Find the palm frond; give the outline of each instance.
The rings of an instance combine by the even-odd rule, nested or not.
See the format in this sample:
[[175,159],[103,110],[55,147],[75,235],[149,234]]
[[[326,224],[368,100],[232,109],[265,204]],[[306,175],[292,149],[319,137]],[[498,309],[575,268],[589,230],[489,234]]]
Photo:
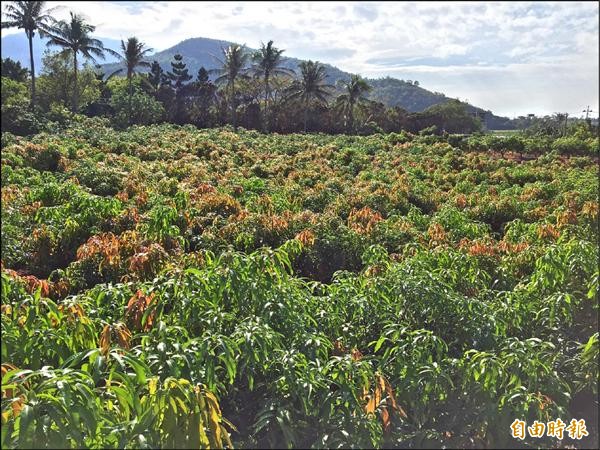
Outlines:
[[9,28],[18,27],[20,22],[16,20],[12,20],[12,21],[5,22],[1,22],[1,28],[4,29]]
[[82,48],[84,49],[80,49],[81,54],[86,58],[91,60],[92,62],[96,63],[96,56],[100,59],[104,59],[104,56],[102,52],[97,49],[93,48]]
[[104,46],[103,51],[115,57],[122,58],[122,55],[119,53],[111,49],[105,47]]
[[121,73],[125,70],[123,67],[112,72],[106,79],[107,80],[108,80],[120,73]]
[[70,47],[70,43],[65,39],[59,36],[55,35],[49,35],[49,39],[46,45],[49,46],[53,45],[57,46],[66,47]]
[[215,84],[221,84],[225,81],[228,81],[228,76],[226,75],[221,75],[215,79]]
[[87,37],[89,38],[85,39],[87,47],[96,47],[104,50],[104,46],[102,42],[103,41],[101,41],[97,39]]

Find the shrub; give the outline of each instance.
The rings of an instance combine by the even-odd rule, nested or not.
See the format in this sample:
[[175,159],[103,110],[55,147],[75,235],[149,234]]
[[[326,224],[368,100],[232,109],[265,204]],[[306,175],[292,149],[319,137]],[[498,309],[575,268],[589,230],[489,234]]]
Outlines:
[[24,100],[19,102],[5,105],[3,104],[1,108],[1,127],[3,132],[9,132],[16,135],[23,136],[35,134],[41,131],[44,126],[44,121],[35,113],[30,110],[28,101]]
[[130,106],[130,99],[126,91],[114,93],[111,99],[111,105],[114,110],[114,115],[112,119],[114,126],[121,129],[134,124],[145,125],[159,122],[165,117],[165,110],[161,103],[150,96],[138,91],[134,92],[131,98],[131,109]]
[[38,145],[31,143],[27,143],[24,148],[27,162],[32,167],[40,171],[49,171],[54,172],[59,169],[59,165],[62,155],[58,147],[52,144],[44,145]]
[[552,144],[551,149],[561,154],[574,155],[580,155],[588,153],[592,153],[594,150],[586,141],[574,136],[564,136],[556,139]]

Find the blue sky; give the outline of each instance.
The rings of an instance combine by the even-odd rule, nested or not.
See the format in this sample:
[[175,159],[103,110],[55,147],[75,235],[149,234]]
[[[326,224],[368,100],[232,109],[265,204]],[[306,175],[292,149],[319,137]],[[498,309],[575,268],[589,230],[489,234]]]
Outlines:
[[344,70],[370,77],[390,76],[420,81],[422,87],[462,99],[500,114],[510,116],[529,113],[543,114],[564,111],[577,116],[588,104],[598,112],[599,87],[599,2],[271,2],[48,2],[50,7],[64,5],[55,13],[57,17],[67,16],[69,9],[83,13],[97,26],[96,35],[119,39],[135,35],[156,50],[163,50],[189,37],[207,37],[238,42],[254,47],[271,39],[290,56],[316,59],[333,64]]

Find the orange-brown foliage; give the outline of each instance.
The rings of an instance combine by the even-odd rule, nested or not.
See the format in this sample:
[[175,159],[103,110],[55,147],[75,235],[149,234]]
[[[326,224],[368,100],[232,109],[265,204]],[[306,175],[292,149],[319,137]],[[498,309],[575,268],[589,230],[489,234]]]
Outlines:
[[310,230],[307,229],[302,231],[295,236],[295,239],[299,240],[304,246],[309,247],[315,244],[315,237],[314,233]]
[[378,222],[382,222],[383,218],[379,212],[373,210],[367,206],[366,206],[358,210],[355,207],[350,213],[348,219],[348,227],[359,233],[363,234],[370,233]]
[[100,338],[99,343],[101,352],[104,356],[108,355],[111,345],[114,343],[118,344],[121,348],[129,349],[132,334],[124,323],[119,323],[114,325],[106,324],[100,334]]
[[154,296],[155,294],[146,295],[139,289],[134,296],[128,302],[125,314],[125,320],[130,329],[141,331],[146,331],[151,330],[156,312],[154,309],[147,317],[145,323],[142,323],[143,317],[147,309],[154,306],[156,302]]
[[442,225],[438,223],[435,223],[430,225],[427,232],[430,238],[430,244],[437,244],[446,242],[447,238],[447,234]]

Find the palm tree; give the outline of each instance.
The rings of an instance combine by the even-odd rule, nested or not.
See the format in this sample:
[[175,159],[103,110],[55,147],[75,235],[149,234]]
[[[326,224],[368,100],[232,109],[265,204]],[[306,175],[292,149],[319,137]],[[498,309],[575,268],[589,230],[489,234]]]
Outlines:
[[326,72],[325,67],[318,62],[310,61],[302,61],[299,65],[301,73],[301,79],[292,86],[288,99],[300,99],[304,105],[304,132],[307,131],[308,112],[311,101],[323,104],[327,104],[327,98],[333,86],[325,84]]
[[37,29],[42,36],[49,25],[56,20],[49,15],[52,10],[44,11],[45,1],[16,1],[6,7],[4,14],[8,20],[1,23],[1,28],[20,28],[25,30],[29,45],[31,80],[31,97],[30,102],[32,109],[35,103],[35,73],[33,53],[33,38]]
[[53,45],[61,47],[66,51],[72,52],[73,56],[74,70],[73,112],[76,112],[78,108],[78,86],[77,82],[78,66],[78,62],[77,57],[80,52],[86,58],[90,59],[95,62],[94,56],[104,60],[104,53],[106,50],[101,41],[91,37],[90,34],[95,31],[96,27],[85,22],[84,18],[72,12],[70,14],[71,18],[69,22],[61,21],[47,30],[46,34],[50,39],[47,45]]
[[237,129],[237,122],[235,102],[235,83],[238,78],[249,78],[245,73],[246,71],[245,66],[248,60],[249,56],[244,47],[234,44],[233,44],[226,49],[223,49],[224,57],[224,61],[219,61],[222,65],[221,69],[217,69],[217,72],[221,74],[215,81],[215,83],[220,84],[226,82],[226,87],[229,96],[230,108],[232,112],[232,118],[234,129]]
[[271,97],[270,84],[270,77],[278,75],[294,75],[293,71],[289,69],[281,67],[282,61],[282,53],[286,50],[274,48],[272,39],[266,45],[261,42],[261,48],[253,54],[252,58],[255,63],[252,69],[255,75],[263,79],[265,99],[265,110],[264,131],[268,133],[269,127],[269,101]]
[[352,75],[350,80],[340,83],[346,91],[337,98],[338,105],[348,119],[347,124],[347,130],[350,132],[354,131],[354,112],[355,106],[367,100],[365,94],[373,88],[368,83],[368,82],[359,75]]
[[129,115],[131,118],[132,108],[133,87],[132,82],[133,76],[137,67],[151,67],[151,64],[143,59],[149,52],[154,50],[150,48],[144,48],[145,44],[141,42],[135,37],[129,37],[126,43],[121,39],[121,48],[122,54],[109,49],[104,49],[112,55],[117,57],[125,64],[125,68],[121,68],[113,72],[109,77],[111,77],[126,70],[127,72],[127,76],[129,95]]

